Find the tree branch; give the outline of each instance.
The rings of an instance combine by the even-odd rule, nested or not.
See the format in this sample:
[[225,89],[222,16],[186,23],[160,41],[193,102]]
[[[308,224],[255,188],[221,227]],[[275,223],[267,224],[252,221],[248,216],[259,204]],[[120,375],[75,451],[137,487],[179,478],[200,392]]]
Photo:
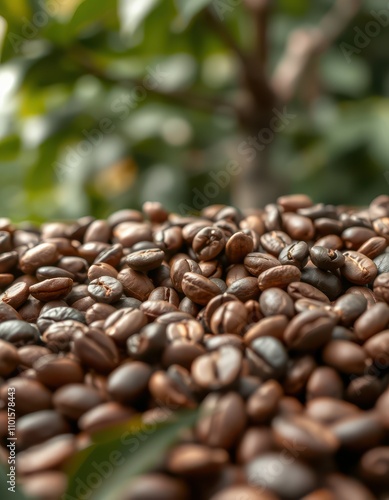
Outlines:
[[274,72],[271,82],[272,87],[279,100],[283,102],[288,102],[296,96],[301,80],[311,63],[319,54],[324,52],[329,46],[335,42],[338,37],[359,11],[362,4],[362,0],[336,0],[333,6],[322,19],[316,27],[312,28],[298,29],[292,32],[289,37],[284,54]]
[[271,8],[272,0],[245,0],[245,4],[248,10],[252,13],[254,21],[255,33],[256,40],[255,41],[255,48],[254,57],[260,64],[262,68],[265,68],[268,56],[268,26],[269,16]]

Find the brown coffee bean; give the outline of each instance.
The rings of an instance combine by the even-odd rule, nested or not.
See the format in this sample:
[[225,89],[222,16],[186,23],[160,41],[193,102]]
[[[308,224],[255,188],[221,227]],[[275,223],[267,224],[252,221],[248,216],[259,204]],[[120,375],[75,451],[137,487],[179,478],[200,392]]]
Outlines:
[[247,419],[246,415],[244,402],[240,395],[235,392],[229,392],[224,395],[210,394],[205,398],[200,407],[200,417],[196,427],[196,434],[201,443],[205,444],[212,447],[223,448],[227,450],[233,447],[241,435],[245,428]]
[[248,398],[246,408],[249,419],[256,424],[262,424],[268,422],[277,412],[279,401],[283,394],[283,390],[280,384],[274,380],[269,380],[258,387],[258,389]]
[[112,314],[105,320],[104,329],[107,335],[111,337],[118,345],[124,344],[130,336],[140,331],[142,327],[147,324],[147,318],[143,311],[133,308],[125,308],[119,310]]
[[269,316],[284,315],[290,318],[295,315],[293,302],[289,295],[284,291],[278,288],[268,288],[262,292],[259,301],[261,311],[264,316]]
[[95,370],[100,373],[106,373],[111,371],[119,364],[119,353],[113,340],[104,333],[94,329],[91,329],[85,332],[79,331],[74,334],[72,346],[72,351],[82,364],[88,368]]
[[387,245],[386,239],[378,236],[374,236],[364,242],[357,250],[360,253],[364,254],[367,258],[373,259],[377,257],[384,252]]
[[98,431],[109,428],[113,428],[117,425],[128,421],[134,417],[135,411],[127,406],[122,405],[113,401],[99,404],[82,415],[78,421],[78,427],[83,431],[89,433],[97,432]]
[[7,376],[11,374],[16,368],[20,364],[20,359],[18,353],[18,349],[13,345],[3,340],[0,340],[0,376]]
[[248,329],[244,335],[244,340],[247,345],[256,338],[266,336],[272,336],[279,339],[283,339],[284,332],[288,324],[288,318],[283,315],[276,315],[261,319],[257,323],[253,325]]
[[186,296],[194,302],[201,305],[205,305],[214,297],[220,293],[219,288],[211,281],[207,278],[203,276],[190,272],[184,274],[182,281],[182,289]]
[[39,381],[49,388],[55,389],[67,384],[74,383],[81,383],[83,379],[84,374],[80,364],[71,358],[61,357],[54,354],[50,354],[40,358],[34,362],[33,367],[36,372],[37,380]]
[[332,368],[324,366],[318,366],[310,376],[307,382],[306,393],[307,400],[324,397],[339,399],[342,399],[344,388],[342,380],[338,373]]
[[6,402],[8,397],[8,388],[10,387],[15,389],[15,410],[18,415],[22,415],[43,410],[52,408],[51,400],[52,398],[52,394],[44,385],[37,381],[19,377],[8,379],[7,383],[2,385],[0,388],[0,397],[2,401]]
[[285,374],[288,360],[288,355],[282,343],[276,338],[269,336],[261,336],[250,342],[249,346],[246,350],[246,357],[248,361],[250,375],[255,375],[265,380],[272,378],[279,379]]
[[241,334],[247,323],[247,317],[248,315],[247,310],[242,302],[238,301],[229,301],[219,306],[212,315],[210,324],[212,332],[215,334],[226,333],[232,333]]
[[200,476],[214,473],[222,469],[229,461],[228,453],[224,449],[216,448],[210,448],[206,446],[195,444],[184,444],[176,446],[168,455],[166,466],[168,471],[177,475],[192,476]]
[[262,235],[260,238],[260,242],[264,250],[273,256],[278,257],[283,248],[292,243],[292,240],[289,235],[282,231],[272,231]]
[[66,297],[71,290],[73,284],[73,280],[69,278],[58,277],[44,280],[34,285],[30,286],[29,291],[33,297],[43,302],[46,302],[54,300],[59,300]]
[[194,237],[192,243],[192,247],[197,256],[201,260],[206,261],[214,259],[224,248],[226,242],[224,234],[218,227],[205,227],[199,230]]
[[363,285],[372,283],[377,275],[377,268],[374,262],[363,254],[355,251],[344,252],[345,262],[341,269],[342,275],[350,282],[357,285]]
[[118,272],[114,267],[106,263],[98,263],[91,265],[91,266],[88,271],[88,277],[89,281],[92,281],[100,278],[104,276],[105,277],[117,278]]
[[237,280],[228,287],[225,291],[225,293],[233,295],[242,302],[246,302],[252,300],[258,300],[260,293],[258,287],[258,283],[257,278],[249,276],[249,277]]
[[352,450],[357,450],[369,448],[378,445],[384,434],[384,429],[379,419],[378,415],[373,412],[364,412],[356,415],[347,417],[336,422],[331,426],[331,430],[335,435],[339,441],[342,447]]
[[244,265],[249,272],[254,276],[259,276],[263,272],[269,269],[280,265],[280,263],[273,255],[257,252],[249,253],[244,259]]
[[353,342],[342,340],[333,340],[324,347],[322,355],[325,363],[343,373],[350,374],[362,374],[366,367],[367,356],[363,348]]
[[323,302],[328,303],[330,302],[328,298],[325,294],[315,287],[307,283],[299,282],[293,282],[288,285],[287,290],[288,295],[295,301],[299,299],[305,298]]
[[66,434],[70,432],[70,426],[63,416],[53,410],[41,410],[21,417],[17,420],[16,429],[16,436],[19,450],[24,450],[30,447],[41,443],[60,434]]
[[201,387],[208,390],[218,390],[229,387],[235,383],[239,375],[241,369],[242,355],[241,351],[235,347],[227,345],[221,347],[217,350],[201,356],[196,359],[193,363],[191,371],[194,381]]
[[146,301],[151,291],[155,288],[152,282],[147,276],[142,273],[129,268],[130,269],[124,269],[118,274],[117,278],[123,286],[123,290],[126,295],[130,297],[133,297],[141,301]]
[[295,240],[309,241],[313,239],[315,233],[315,229],[313,223],[309,218],[302,215],[287,212],[283,214],[282,219],[284,228],[290,237]]
[[107,388],[111,398],[123,404],[135,402],[144,394],[147,389],[149,380],[153,370],[146,364],[139,361],[132,361],[122,365],[117,368],[109,375]]
[[176,365],[172,365],[165,371],[156,371],[151,377],[149,381],[149,390],[155,400],[164,406],[174,409],[181,408],[192,408],[196,407],[195,391],[196,389],[190,374],[185,368]]
[[268,288],[274,287],[278,287],[282,288],[286,287],[292,282],[296,281],[300,281],[301,273],[297,267],[288,265],[282,266],[277,266],[267,270],[261,273],[258,277],[258,283],[259,289],[263,291]]
[[69,419],[73,420],[77,420],[86,412],[103,402],[101,395],[97,389],[83,384],[66,384],[54,392],[53,397],[53,403],[54,407],[60,414]]
[[356,335],[359,339],[364,341],[373,336],[381,331],[385,330],[389,325],[389,306],[384,303],[377,303],[368,310],[363,313],[357,320],[354,325],[354,331]]
[[283,384],[283,387],[287,395],[293,395],[297,396],[306,391],[306,386],[310,376],[316,367],[316,363],[314,359],[311,355],[305,355],[289,360],[286,373]]
[[284,332],[284,341],[290,348],[300,350],[315,350],[327,343],[331,338],[332,331],[336,323],[336,319],[325,311],[317,310],[303,312],[294,317],[289,323]]
[[59,254],[57,249],[55,245],[50,243],[42,243],[35,246],[25,252],[20,259],[20,267],[23,272],[27,274],[32,274],[40,267],[46,265],[51,265],[56,263],[59,258]]
[[227,258],[230,263],[235,264],[243,261],[247,255],[254,251],[254,243],[252,237],[248,234],[243,231],[238,231],[229,239],[226,245],[225,253]]
[[121,494],[121,500],[145,500],[148,498],[155,500],[188,500],[189,496],[188,486],[182,481],[164,474],[153,472],[154,473],[143,474],[137,477],[127,486]]
[[26,301],[29,295],[29,288],[27,284],[23,282],[19,282],[12,285],[2,294],[0,296],[0,300],[7,304],[16,309],[23,305]]

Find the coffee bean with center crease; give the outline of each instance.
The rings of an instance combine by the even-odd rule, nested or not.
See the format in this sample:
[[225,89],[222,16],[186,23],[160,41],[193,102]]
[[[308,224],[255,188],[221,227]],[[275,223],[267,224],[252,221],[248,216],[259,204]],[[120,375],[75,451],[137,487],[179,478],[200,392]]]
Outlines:
[[371,358],[379,363],[380,370],[386,370],[389,366],[389,328],[375,335],[370,338],[363,344],[363,348]]
[[122,284],[124,293],[129,297],[133,297],[141,301],[145,301],[148,297],[151,292],[154,288],[153,284],[149,277],[142,273],[129,268],[130,269],[124,269],[118,274],[117,278]]
[[327,365],[339,370],[341,373],[350,374],[363,374],[366,367],[367,356],[362,347],[350,341],[342,340],[333,340],[324,347],[322,354],[323,360]]
[[85,315],[81,312],[71,307],[57,307],[41,313],[37,321],[37,325],[41,334],[51,325],[58,322],[67,320],[71,320],[86,324],[85,323]]
[[188,272],[184,274],[182,281],[182,287],[184,294],[194,302],[201,305],[205,305],[214,297],[220,293],[219,288],[211,281],[207,278],[201,275],[192,272]]
[[233,295],[237,298],[242,302],[246,302],[252,300],[258,300],[260,292],[258,288],[258,282],[257,278],[249,276],[245,278],[237,280],[225,289],[225,293]]
[[89,281],[93,281],[99,278],[106,277],[117,278],[118,272],[115,268],[106,263],[97,263],[99,264],[94,264],[89,268],[88,273],[88,277]]
[[287,346],[292,349],[307,351],[311,351],[315,350],[329,342],[331,338],[332,331],[336,323],[336,318],[325,311],[317,310],[303,312],[295,316],[290,322],[286,328],[284,334],[284,340]]
[[204,329],[199,322],[191,319],[187,319],[179,322],[173,323],[167,326],[166,331],[166,336],[169,341],[179,340],[184,339],[196,343],[202,342],[204,334]]
[[310,250],[310,256],[313,263],[317,267],[325,271],[335,271],[344,265],[345,261],[345,257],[340,251],[336,250],[329,249],[322,246],[313,246]]
[[344,251],[345,263],[340,269],[343,276],[352,283],[358,285],[365,285],[373,282],[377,274],[378,270],[376,264],[370,259],[361,253],[354,251]]
[[374,236],[369,239],[362,244],[357,250],[360,253],[364,254],[369,258],[373,260],[385,251],[386,245],[387,247],[386,239],[382,237]]
[[322,457],[336,452],[340,445],[339,441],[333,432],[324,425],[308,417],[299,415],[285,417],[276,417],[272,422],[272,427],[276,444],[287,449],[292,452],[298,449],[301,457],[309,459],[313,458]]
[[19,320],[8,320],[0,323],[0,339],[8,342],[12,344],[16,347],[20,347],[31,344],[36,344],[40,342],[39,332],[35,325]]
[[70,383],[80,383],[83,381],[84,373],[79,363],[73,359],[55,355],[57,354],[49,354],[38,359],[33,365],[38,380],[49,388],[54,389]]
[[367,302],[366,298],[362,295],[346,294],[337,299],[333,307],[333,311],[339,316],[340,323],[345,326],[349,326],[353,325],[355,321],[363,314],[367,307]]
[[246,357],[248,361],[250,370],[250,374],[258,376],[265,380],[272,378],[279,379],[285,374],[287,367],[288,355],[282,343],[276,338],[269,336],[257,337],[251,342],[246,350]]
[[183,258],[175,261],[171,268],[170,272],[170,276],[173,284],[175,288],[178,292],[182,292],[182,281],[183,277],[186,272],[192,272],[200,275],[203,274],[199,265],[194,260],[188,259]]
[[57,249],[55,245],[48,243],[41,243],[26,251],[22,256],[19,264],[22,271],[27,274],[32,274],[40,267],[46,265],[51,265],[56,263],[59,258],[59,254]]
[[249,272],[254,276],[259,276],[263,272],[269,269],[280,265],[280,261],[272,255],[258,252],[254,252],[246,255],[244,259],[244,265]]
[[280,253],[284,248],[292,243],[292,239],[289,235],[282,231],[272,231],[267,233],[266,233],[260,237],[260,242],[264,250],[273,256],[278,257]]
[[11,306],[10,305],[5,303],[5,302],[0,301],[0,322],[2,322],[10,320],[16,320],[14,319],[20,320],[22,319],[21,315]]
[[168,344],[167,333],[166,335],[167,324],[150,323],[142,328],[138,334],[134,334],[129,337],[127,341],[127,350],[132,358],[152,362],[159,360],[163,351]]
[[89,324],[95,321],[104,320],[111,314],[116,311],[115,307],[111,305],[97,302],[88,309],[85,314],[86,323]]
[[283,249],[279,254],[278,259],[282,265],[294,265],[300,269],[302,269],[307,263],[309,255],[309,248],[306,242],[302,241],[298,241],[300,242],[290,244]]
[[246,408],[247,414],[251,422],[258,424],[262,424],[268,422],[277,413],[279,400],[280,400],[283,394],[283,390],[280,384],[274,380],[269,380],[260,385],[250,396],[247,401]]
[[263,291],[268,288],[275,287],[285,288],[292,282],[296,281],[300,281],[301,277],[301,272],[297,267],[289,265],[281,265],[269,269],[261,273],[258,277],[258,283],[259,289]]
[[139,309],[144,313],[148,320],[148,321],[152,321],[164,314],[177,311],[177,307],[170,303],[163,300],[147,300],[141,304]]
[[165,371],[155,371],[149,380],[148,386],[150,392],[156,401],[165,406],[172,409],[183,408],[196,408],[196,387],[190,374],[185,368],[177,365],[172,365]]
[[247,322],[247,317],[248,315],[247,310],[242,302],[238,301],[229,301],[218,307],[212,315],[210,324],[212,332],[215,334],[226,333],[232,333],[241,334]]
[[229,392],[223,395],[215,394],[209,394],[203,401],[200,407],[200,416],[196,426],[196,433],[201,443],[205,444],[212,447],[219,447],[227,450],[234,446],[246,427],[246,423],[247,419],[244,402],[241,396],[235,392]]
[[93,299],[99,302],[107,304],[111,304],[117,302],[120,298],[123,292],[123,287],[120,281],[116,279],[109,276],[103,276],[99,278],[92,281],[88,286],[88,292]]
[[124,344],[130,336],[140,331],[142,327],[147,324],[147,318],[143,311],[135,308],[127,308],[125,309],[121,309],[113,313],[105,320],[104,327],[106,334],[119,344]]
[[304,298],[311,299],[328,303],[330,302],[328,297],[325,294],[315,287],[307,283],[299,282],[293,282],[288,285],[287,290],[288,295],[295,301]]
[[259,301],[261,311],[264,316],[268,316],[283,315],[287,316],[288,318],[292,318],[295,314],[293,301],[289,295],[283,290],[278,288],[268,288],[262,292]]
[[0,300],[9,305],[15,309],[19,308],[21,306],[25,303],[28,298],[29,294],[29,286],[24,282],[20,282],[12,285],[8,288],[6,290],[3,294],[0,295]]
[[155,269],[161,265],[165,257],[164,251],[158,248],[154,248],[152,249],[142,250],[130,253],[125,259],[125,260],[129,267],[136,271],[140,271],[145,272]]
[[282,340],[284,332],[288,324],[288,318],[283,315],[276,315],[260,319],[257,323],[252,325],[244,334],[244,340],[247,346],[251,341],[258,337],[269,336]]
[[150,294],[148,298],[149,301],[160,300],[164,301],[168,303],[177,307],[179,306],[180,300],[179,296],[175,289],[171,287],[162,286],[154,289]]
[[88,327],[84,324],[80,322],[72,320],[67,320],[61,321],[52,324],[46,329],[42,335],[42,339],[46,346],[53,352],[66,352],[70,350],[71,343],[74,339],[75,335],[79,333],[83,335],[89,331]]
[[301,281],[309,284],[313,286],[318,289],[328,297],[330,301],[336,300],[342,292],[342,283],[340,279],[336,275],[329,271],[325,271],[317,268],[311,267],[306,266],[301,273]]
[[241,369],[242,355],[241,351],[235,347],[226,345],[221,347],[217,350],[203,355],[194,360],[191,371],[194,381],[201,387],[207,390],[219,390],[223,388],[231,387],[237,380]]
[[379,300],[386,302],[389,304],[389,272],[378,275],[377,277],[374,281],[373,286],[373,290],[375,295],[378,299]]
[[113,370],[119,363],[119,353],[116,345],[111,338],[104,333],[95,329],[90,329],[85,332],[80,331],[75,333],[73,338],[73,342],[71,346],[72,353],[80,360],[81,364],[90,369],[95,370],[100,373],[107,373]]
[[226,243],[224,233],[219,228],[212,226],[201,229],[197,234],[196,234],[192,242],[192,247],[197,256],[201,260],[206,261],[214,259],[224,248]]
[[39,300],[43,302],[47,302],[53,300],[59,300],[66,297],[71,290],[72,289],[73,281],[71,278],[61,277],[55,278],[50,278],[33,285],[28,288],[32,296]]

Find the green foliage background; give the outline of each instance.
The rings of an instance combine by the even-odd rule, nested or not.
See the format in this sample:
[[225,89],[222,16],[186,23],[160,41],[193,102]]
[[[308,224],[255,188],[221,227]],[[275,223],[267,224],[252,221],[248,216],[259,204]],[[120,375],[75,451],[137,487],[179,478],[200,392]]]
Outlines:
[[[206,22],[201,9],[212,0],[40,0],[0,0],[1,65],[0,76],[0,214],[18,220],[29,219],[38,221],[53,218],[72,218],[87,213],[101,216],[124,206],[138,207],[147,199],[158,199],[173,211],[181,203],[192,204],[194,186],[201,189],[209,179],[210,169],[220,170],[231,158],[231,148],[243,136],[235,117],[221,109],[209,113],[197,108],[186,94],[188,89],[211,98],[234,99],[239,91],[239,69],[235,56]],[[348,62],[341,49],[343,42],[355,47],[356,28],[364,32],[368,22],[374,20],[371,9],[388,11],[387,2],[366,0],[360,14],[319,62],[319,81],[314,99],[297,99],[290,108],[298,116],[271,147],[272,169],[289,191],[307,192],[317,201],[362,204],[378,194],[388,192],[389,164],[389,77],[388,66],[389,26],[381,25],[377,36],[369,37],[367,46],[356,51]],[[275,5],[269,32],[271,52],[269,66],[273,67],[281,55],[289,32],[297,26],[316,23],[333,2],[325,0],[279,0]],[[245,51],[251,48],[254,36],[250,17],[241,3],[222,0],[227,8],[222,21]],[[70,147],[74,151],[88,132],[99,127],[101,118],[111,118],[113,131],[105,134],[102,143],[67,169],[55,169],[56,162],[64,163]],[[158,89],[172,96],[165,97],[143,88],[141,100],[119,112],[115,102],[124,95],[135,95],[137,84],[159,65],[165,75]],[[211,202],[229,202],[228,186]]]

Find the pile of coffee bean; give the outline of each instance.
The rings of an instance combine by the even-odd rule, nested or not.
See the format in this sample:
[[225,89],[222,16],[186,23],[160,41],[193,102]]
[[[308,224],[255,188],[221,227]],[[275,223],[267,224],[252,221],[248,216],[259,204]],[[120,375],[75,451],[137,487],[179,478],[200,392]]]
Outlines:
[[199,409],[198,423],[181,434],[178,441],[149,472],[129,483],[117,500],[352,500],[389,499],[389,196],[381,195],[365,208],[316,204],[306,195],[288,195],[259,210],[241,211],[231,206],[215,205],[204,208],[198,216],[182,216],[168,212],[157,202],[145,202],[142,211],[121,210],[100,221],[88,216],[71,223],[44,223],[40,228],[27,223],[16,227],[7,219],[0,219],[0,460],[7,464],[7,402],[10,388],[14,389],[16,406],[17,480],[26,493],[45,500],[61,499],[68,481],[64,469],[76,452],[90,445],[95,431],[114,427],[137,415],[144,424],[174,419],[176,410]]

